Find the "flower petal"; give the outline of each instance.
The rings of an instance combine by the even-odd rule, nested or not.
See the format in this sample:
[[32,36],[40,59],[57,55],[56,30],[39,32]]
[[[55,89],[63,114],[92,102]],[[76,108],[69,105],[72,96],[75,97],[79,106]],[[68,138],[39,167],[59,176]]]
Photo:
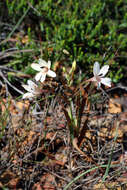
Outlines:
[[39,64],[33,63],[32,62],[31,66],[34,70],[39,71],[41,71],[41,68]]
[[29,80],[27,81],[28,85],[32,88],[31,89],[35,90],[34,89],[38,87],[33,81]]
[[31,92],[32,92],[32,90],[30,86],[28,85],[22,85],[22,86],[26,91]]
[[43,59],[39,59],[38,62],[39,66],[42,67],[48,67],[48,63],[44,60]]
[[35,79],[37,81],[39,81],[41,79],[42,73],[43,72],[40,72],[36,74]]
[[101,77],[104,77],[107,73],[109,69],[109,65],[107,65],[103,66],[100,70],[100,71],[98,75],[101,75]]
[[109,78],[101,78],[101,83],[109,87],[111,87],[111,79]]
[[22,98],[24,99],[26,98],[30,99],[28,98],[33,98],[34,96],[35,95],[29,92],[27,93],[25,93]]
[[49,75],[51,77],[56,77],[56,73],[54,71],[50,70],[48,70],[47,75]]
[[93,72],[94,76],[99,74],[100,70],[100,66],[98,62],[96,62],[94,63]]
[[46,75],[44,72],[41,76],[40,82],[41,81],[43,83],[45,81]]

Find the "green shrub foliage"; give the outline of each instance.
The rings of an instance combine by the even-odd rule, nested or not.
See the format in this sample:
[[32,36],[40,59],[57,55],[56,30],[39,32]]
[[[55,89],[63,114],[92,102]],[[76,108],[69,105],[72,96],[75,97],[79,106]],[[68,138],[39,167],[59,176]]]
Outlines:
[[[126,51],[127,53],[127,1],[123,0],[97,0],[99,1],[91,0],[41,0],[39,1],[29,0],[29,4],[24,0],[14,0],[12,1],[6,0],[7,5],[9,14],[12,18],[13,21],[17,21],[28,7],[29,6],[34,7],[30,9],[28,16],[31,21],[35,19],[37,22],[34,23],[34,28],[30,28],[33,33],[39,33],[38,36],[41,36],[42,42],[43,40],[42,46],[53,48],[52,54],[48,55],[53,61],[65,59],[65,64],[70,63],[75,59],[77,63],[82,69],[86,71],[86,76],[90,73],[94,62],[98,61],[102,64],[109,64],[111,69],[110,76],[116,82],[123,77],[125,65],[127,62]],[[69,53],[69,55],[64,55],[63,50],[66,49]],[[28,27],[32,27],[30,23]]]

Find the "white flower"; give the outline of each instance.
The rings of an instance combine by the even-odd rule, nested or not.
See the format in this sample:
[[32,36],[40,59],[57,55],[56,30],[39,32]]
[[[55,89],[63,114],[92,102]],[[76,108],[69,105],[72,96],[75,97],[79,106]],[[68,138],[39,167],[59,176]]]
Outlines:
[[29,99],[37,96],[41,94],[41,90],[39,88],[33,81],[29,80],[27,82],[28,85],[22,85],[24,89],[28,91],[28,92],[23,95],[23,99],[28,98]]
[[92,82],[93,81],[97,82],[98,86],[99,89],[101,85],[101,83],[109,87],[111,87],[111,79],[106,77],[104,77],[107,73],[109,69],[109,65],[107,65],[103,66],[100,70],[100,66],[98,62],[95,62],[94,64],[93,71],[94,77],[92,78]]
[[39,59],[38,64],[34,63],[31,64],[31,67],[35,70],[40,72],[36,74],[35,79],[37,81],[41,80],[39,81],[43,82],[44,82],[44,81],[46,77],[46,75],[53,77],[56,77],[56,73],[54,71],[50,70],[51,66],[51,62],[49,61],[47,62],[41,59]]

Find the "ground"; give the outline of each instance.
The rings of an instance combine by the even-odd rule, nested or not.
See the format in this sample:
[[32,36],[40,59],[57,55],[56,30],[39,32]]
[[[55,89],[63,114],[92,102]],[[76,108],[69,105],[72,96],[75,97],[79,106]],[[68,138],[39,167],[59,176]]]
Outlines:
[[[126,90],[121,89],[113,90],[114,88],[104,90],[107,94],[103,94],[100,90],[93,89],[97,93],[96,102],[92,96],[89,97],[85,96],[81,99],[85,106],[82,107],[81,102],[73,100],[73,107],[77,109],[77,105],[83,108],[81,116],[81,124],[78,133],[74,133],[74,138],[71,138],[71,133],[69,120],[67,114],[68,107],[67,102],[59,100],[59,93],[56,94],[50,99],[51,92],[44,97],[45,101],[42,99],[32,101],[19,99],[17,100],[12,97],[6,97],[6,91],[4,87],[0,89],[2,94],[0,106],[1,110],[1,125],[0,152],[0,185],[1,189],[17,189],[48,190],[52,189],[56,190],[69,189],[90,189],[88,190],[101,189],[105,190],[112,189],[121,190],[127,188],[126,184],[127,180],[127,156],[126,152],[127,148],[126,143],[127,126],[126,119],[127,114],[123,102],[120,101],[126,101]],[[84,94],[87,93],[85,87],[84,89]],[[115,93],[119,90],[120,94]]]

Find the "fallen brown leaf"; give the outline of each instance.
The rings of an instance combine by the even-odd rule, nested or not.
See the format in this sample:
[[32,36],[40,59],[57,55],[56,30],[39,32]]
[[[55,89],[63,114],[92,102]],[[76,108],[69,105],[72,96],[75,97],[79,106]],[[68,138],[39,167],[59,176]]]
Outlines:
[[121,104],[120,104],[116,102],[115,103],[115,99],[110,99],[109,104],[108,112],[111,113],[121,113],[122,111],[122,109]]

